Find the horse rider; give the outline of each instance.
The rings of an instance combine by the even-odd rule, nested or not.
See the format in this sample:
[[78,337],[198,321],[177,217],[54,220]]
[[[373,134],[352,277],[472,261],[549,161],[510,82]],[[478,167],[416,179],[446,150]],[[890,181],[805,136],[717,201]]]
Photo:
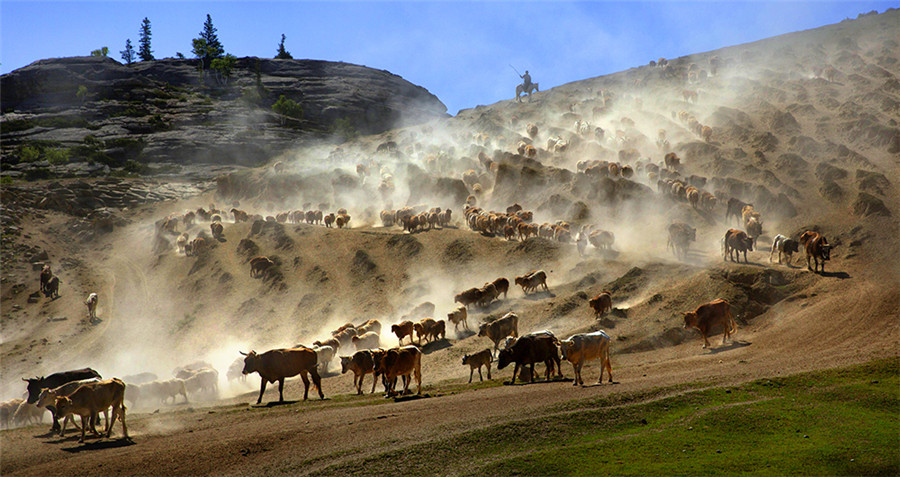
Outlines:
[[531,77],[528,70],[526,70],[524,74],[519,77],[523,79],[523,86],[525,91],[528,91],[532,84]]

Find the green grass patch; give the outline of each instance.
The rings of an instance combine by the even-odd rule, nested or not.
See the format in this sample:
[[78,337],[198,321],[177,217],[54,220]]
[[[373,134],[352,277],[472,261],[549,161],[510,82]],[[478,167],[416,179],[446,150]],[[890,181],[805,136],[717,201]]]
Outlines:
[[781,475],[900,475],[900,358],[890,358],[852,367],[760,380],[733,387],[711,388],[703,383],[656,389],[650,392],[579,401],[571,405],[558,406],[515,422],[490,426],[435,441],[423,443],[325,469],[324,474],[357,475],[395,474],[424,475],[711,475],[724,474]]

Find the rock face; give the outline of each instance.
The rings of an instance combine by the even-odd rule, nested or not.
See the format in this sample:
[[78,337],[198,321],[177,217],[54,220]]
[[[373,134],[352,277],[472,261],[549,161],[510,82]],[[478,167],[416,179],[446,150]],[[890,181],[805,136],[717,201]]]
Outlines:
[[[359,134],[379,133],[400,126],[419,123],[447,116],[445,106],[424,88],[412,84],[391,73],[351,64],[311,60],[277,60],[241,57],[227,79],[210,71],[201,74],[194,59],[166,59],[124,65],[105,57],[78,57],[42,60],[0,77],[0,100],[2,104],[3,156],[18,161],[17,146],[33,141],[47,141],[54,146],[69,148],[71,161],[91,160],[90,154],[102,153],[115,161],[124,157],[142,162],[203,163],[256,165],[304,139],[330,137],[337,120],[344,120]],[[302,120],[275,115],[271,107],[281,95],[302,105]],[[139,145],[139,151],[122,157],[122,144]],[[89,151],[82,147],[87,135],[96,147]]]

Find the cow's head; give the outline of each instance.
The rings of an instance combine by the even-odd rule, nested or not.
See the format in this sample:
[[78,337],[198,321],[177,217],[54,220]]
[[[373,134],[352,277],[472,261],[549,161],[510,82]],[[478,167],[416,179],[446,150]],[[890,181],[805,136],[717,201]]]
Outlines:
[[819,253],[820,257],[823,261],[828,260],[830,260],[830,251],[832,247],[832,245],[826,244],[822,244],[821,246],[820,244],[820,249]]
[[56,398],[56,394],[51,390],[47,388],[43,388],[40,393],[37,401],[35,406],[42,407],[46,407],[54,404]]
[[684,315],[684,328],[687,329],[697,326],[698,322],[698,315],[694,312],[685,312]]
[[788,239],[789,240],[785,240],[783,247],[784,252],[791,253],[795,253],[799,251],[799,245],[796,241]]
[[747,251],[753,251],[753,240],[750,236],[745,236],[741,238],[742,242]]
[[58,417],[62,417],[67,415],[72,406],[72,400],[67,396],[60,397],[56,397],[55,406],[57,410],[56,415]]
[[463,356],[462,361],[462,365],[464,365],[468,364],[468,363],[470,356],[466,354],[466,355]]
[[258,365],[259,357],[257,353],[252,349],[249,353],[239,352],[240,354],[245,356],[243,369],[241,374],[250,374],[258,370]]
[[498,360],[498,369],[503,369],[510,364],[513,360],[513,355],[511,350],[507,349],[503,349],[499,351]]
[[482,337],[486,337],[489,324],[487,323],[482,323],[479,327],[479,331],[477,336]]
[[352,359],[352,357],[344,356],[340,356],[341,366],[341,373],[343,374],[347,372],[350,366]]
[[38,400],[41,390],[41,386],[45,377],[41,377],[29,378],[22,378],[22,380],[28,383],[27,386],[28,395],[27,402],[33,404]]
[[526,284],[525,281],[525,277],[522,277],[520,276],[515,278],[515,284],[519,286],[523,286]]
[[574,349],[575,343],[571,340],[560,340],[560,348],[563,360],[567,360],[570,352]]

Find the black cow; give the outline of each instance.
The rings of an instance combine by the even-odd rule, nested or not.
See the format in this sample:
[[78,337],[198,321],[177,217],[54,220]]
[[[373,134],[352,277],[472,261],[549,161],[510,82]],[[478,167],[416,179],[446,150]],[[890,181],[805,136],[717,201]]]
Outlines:
[[511,363],[515,363],[512,382],[513,385],[520,368],[530,364],[530,372],[531,382],[534,382],[534,363],[543,361],[547,367],[546,380],[550,379],[554,363],[561,377],[561,364],[557,347],[560,341],[551,333],[547,331],[525,335],[519,338],[510,346],[500,351],[498,359],[498,369],[503,369]]
[[[46,377],[24,378],[22,379],[28,383],[27,386],[28,395],[27,402],[32,404],[36,403],[43,388],[53,389],[70,382],[86,379],[97,378],[102,379],[101,375],[96,371],[90,368],[84,368],[82,369],[66,371],[52,374]],[[57,419],[55,405],[46,407],[51,411],[53,418],[53,431],[57,431],[61,428]]]

